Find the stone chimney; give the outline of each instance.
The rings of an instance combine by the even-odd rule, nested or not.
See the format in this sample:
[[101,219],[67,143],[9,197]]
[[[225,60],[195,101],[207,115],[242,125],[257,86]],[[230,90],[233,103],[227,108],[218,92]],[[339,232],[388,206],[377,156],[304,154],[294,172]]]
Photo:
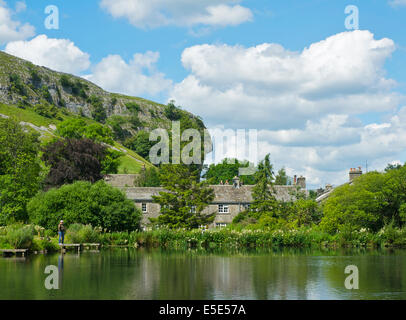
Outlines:
[[235,188],[239,188],[241,184],[240,185],[240,180],[238,176],[235,176],[233,179],[233,187]]
[[349,172],[349,181],[351,182],[355,179],[359,177],[363,174],[362,169],[363,168],[360,167],[356,168],[351,168]]
[[302,176],[301,175],[298,179],[297,177],[297,184],[300,188],[305,189],[306,189],[306,178]]

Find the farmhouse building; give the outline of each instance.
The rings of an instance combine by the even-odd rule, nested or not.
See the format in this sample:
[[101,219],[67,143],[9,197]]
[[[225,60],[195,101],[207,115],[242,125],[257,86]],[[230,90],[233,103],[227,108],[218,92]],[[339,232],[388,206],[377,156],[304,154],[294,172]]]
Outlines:
[[[223,227],[231,223],[234,217],[244,210],[248,209],[253,201],[252,195],[253,185],[241,185],[239,178],[233,178],[233,185],[213,185],[209,186],[214,190],[214,199],[202,213],[209,214],[216,213],[215,219],[213,223],[210,227]],[[143,213],[142,224],[145,226],[149,224],[149,218],[155,218],[159,216],[160,212],[160,205],[153,202],[152,196],[158,196],[160,192],[165,192],[165,188],[155,187],[129,187],[129,179],[124,175],[110,175],[106,177],[106,182],[115,187],[118,187],[126,193],[127,198],[134,201],[136,205]],[[299,177],[300,184],[285,186],[274,186],[274,194],[276,199],[284,202],[295,201],[299,192],[304,192],[307,196],[306,186],[304,177]]]

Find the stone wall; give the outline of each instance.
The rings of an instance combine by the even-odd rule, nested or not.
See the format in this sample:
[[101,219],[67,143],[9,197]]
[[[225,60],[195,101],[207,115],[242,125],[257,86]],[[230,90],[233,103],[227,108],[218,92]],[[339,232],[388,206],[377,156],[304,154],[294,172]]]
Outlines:
[[135,178],[139,175],[135,174],[110,174],[112,175],[107,175],[105,178],[106,183],[114,187],[122,188],[129,187],[134,187],[134,182]]
[[[217,224],[230,224],[235,216],[246,209],[246,207],[252,203],[252,190],[254,186],[248,185],[237,187],[229,185],[212,185],[210,187],[214,190],[215,198],[202,213],[206,214],[217,213],[211,228],[219,225]],[[160,192],[166,191],[164,188],[131,187],[133,188],[121,188],[126,194],[128,199],[133,200],[138,208],[142,211],[143,203],[147,211],[143,213],[142,223],[144,226],[150,223],[149,218],[155,218],[159,216],[160,212],[160,205],[153,202],[152,196],[158,196]],[[307,193],[307,191],[296,186],[274,186],[275,193],[274,194],[277,200],[286,202],[296,200],[296,195],[298,191]],[[228,206],[228,213],[219,213],[219,205]]]

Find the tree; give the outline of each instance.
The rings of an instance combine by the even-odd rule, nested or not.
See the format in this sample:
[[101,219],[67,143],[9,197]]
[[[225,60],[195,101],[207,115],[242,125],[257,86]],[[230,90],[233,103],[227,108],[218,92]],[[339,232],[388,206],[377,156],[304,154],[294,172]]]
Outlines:
[[91,104],[93,108],[92,109],[92,116],[95,121],[102,123],[104,123],[107,118],[107,114],[103,104],[103,102],[101,98],[95,95],[91,95],[87,100],[87,102]]
[[47,145],[43,150],[43,154],[42,159],[50,169],[48,176],[46,178],[45,182],[48,187],[59,186],[72,183],[76,181],[86,181],[95,182],[103,178],[102,173],[109,173],[108,170],[104,170],[107,162],[111,167],[111,163],[108,158],[109,152],[106,147],[100,144],[96,143],[89,139],[69,139],[55,141]]
[[52,189],[46,192],[42,192],[38,194],[32,199],[28,205],[28,211],[31,222],[51,230],[55,230],[62,218],[67,226],[75,223],[90,224],[94,227],[101,227],[111,232],[122,231],[132,231],[139,228],[142,213],[137,209],[132,201],[127,199],[125,195],[119,190],[106,184],[103,180],[93,184],[81,181],[69,185],[65,185],[58,189]]
[[181,115],[178,108],[175,105],[175,101],[171,100],[168,104],[164,109],[164,114],[169,120],[174,121],[179,120],[181,117]]
[[401,168],[388,171],[384,173],[372,172],[365,174],[353,181],[351,185],[346,184],[335,189],[327,200],[323,204],[323,216],[320,225],[323,230],[332,233],[334,233],[349,225],[354,228],[368,228],[375,232],[392,221],[397,226],[402,226],[405,222],[403,217],[406,200],[406,167],[402,166]]
[[150,141],[149,138],[149,133],[145,131],[138,131],[134,136],[130,138],[125,141],[125,146],[130,149],[134,151],[138,154],[145,159],[149,160],[149,154],[151,147],[153,147],[156,142]]
[[109,117],[106,123],[110,126],[113,132],[114,138],[116,140],[120,141],[124,141],[127,137],[131,135],[131,133],[127,130],[122,127],[127,123],[127,119],[125,117],[117,115],[112,115],[114,116]]
[[291,204],[290,215],[288,218],[290,220],[294,227],[310,226],[314,223],[319,222],[320,216],[317,202],[313,200],[305,199],[299,199]]
[[168,192],[160,192],[160,196],[153,196],[154,201],[160,204],[161,208],[161,215],[157,218],[150,218],[151,222],[159,225],[163,225],[173,229],[180,228],[186,228],[188,229],[197,228],[201,225],[205,225],[210,223],[214,220],[215,214],[203,214],[202,212],[214,198],[214,191],[204,182],[198,182],[198,171],[192,173],[186,165],[162,165],[160,172],[160,177],[162,185]]
[[252,211],[255,212],[255,216],[259,216],[265,212],[274,212],[277,206],[277,202],[273,194],[274,192],[273,185],[274,177],[273,166],[270,161],[270,154],[267,154],[264,160],[261,161],[258,165],[258,169],[255,175],[256,184],[253,190],[252,195],[253,199],[253,203],[251,207]]
[[26,206],[29,200],[39,190],[41,175],[41,168],[38,156],[39,146],[38,134],[25,131],[21,125],[15,119],[0,119],[0,224],[12,223],[18,221],[26,221],[27,217]]
[[402,165],[398,163],[399,164],[393,164],[389,163],[385,169],[385,172],[387,172],[391,170],[394,170],[399,169],[403,167]]
[[159,172],[159,169],[155,168],[156,167],[152,167],[150,168],[144,168],[142,169],[140,174],[135,178],[134,185],[137,187],[159,187],[161,184]]
[[[249,167],[249,163],[246,161],[240,161],[236,159],[224,159],[221,163],[215,164],[211,164],[208,169],[205,173],[203,177],[207,179],[210,183],[215,184],[219,184],[222,180],[223,182],[227,181],[231,182],[234,177],[239,175],[239,168]],[[240,177],[241,182],[247,185],[251,185],[255,184],[255,180],[253,175],[244,175]]]
[[85,120],[81,119],[69,119],[64,121],[57,126],[57,134],[65,138],[72,138],[76,139],[87,138],[92,140],[96,142],[102,142],[110,144],[114,143],[113,142],[113,134],[109,128],[98,123],[94,123],[88,124]]
[[[259,224],[263,227],[274,227],[281,224],[281,213],[283,211],[285,205],[277,201],[274,195],[273,181],[274,179],[273,167],[270,161],[270,155],[268,154],[258,165],[258,169],[254,176],[255,178],[256,184],[253,188],[252,193],[253,202],[248,210],[238,215],[233,221],[235,223],[241,223],[245,224],[248,222],[251,224]],[[286,221],[282,222],[286,224]]]
[[287,175],[286,174],[285,168],[281,168],[278,172],[277,176],[275,178],[275,185],[287,185],[288,179]]

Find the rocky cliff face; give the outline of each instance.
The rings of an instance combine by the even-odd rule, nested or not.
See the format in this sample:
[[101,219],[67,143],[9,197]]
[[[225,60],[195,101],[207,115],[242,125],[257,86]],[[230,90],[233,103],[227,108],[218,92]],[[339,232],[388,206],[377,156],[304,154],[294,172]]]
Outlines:
[[[170,120],[165,110],[166,106],[140,98],[126,96],[107,92],[87,80],[71,75],[53,71],[47,68],[34,65],[31,63],[0,51],[0,103],[24,106],[49,105],[91,118],[101,122],[114,115],[127,116],[136,115],[142,125],[140,129],[148,130],[156,127],[170,128]],[[198,117],[179,109],[176,110],[188,118],[199,128],[205,128],[202,122]]]

